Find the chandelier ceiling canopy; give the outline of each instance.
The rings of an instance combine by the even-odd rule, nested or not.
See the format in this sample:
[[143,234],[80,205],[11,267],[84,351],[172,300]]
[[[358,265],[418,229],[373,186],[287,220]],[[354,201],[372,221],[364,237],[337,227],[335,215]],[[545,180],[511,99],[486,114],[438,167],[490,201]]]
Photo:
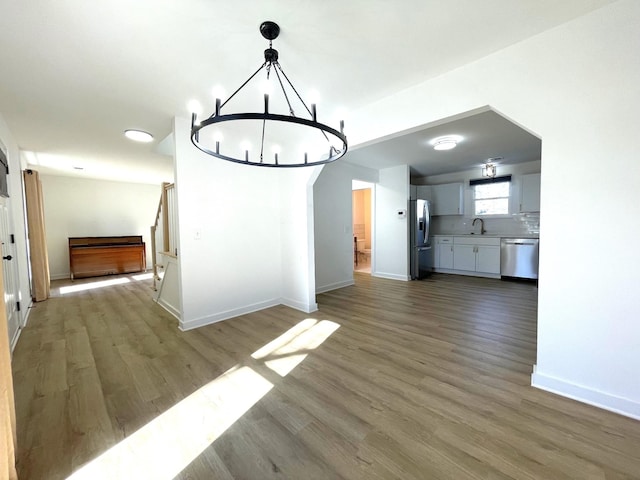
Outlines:
[[[319,165],[335,161],[346,153],[348,146],[344,130],[344,120],[339,120],[339,130],[319,121],[316,103],[307,104],[284,72],[279,62],[279,53],[271,45],[280,33],[280,28],[275,22],[265,21],[260,26],[261,35],[269,41],[269,46],[264,52],[264,63],[237,89],[224,102],[216,94],[215,108],[209,116],[199,119],[197,111],[192,113],[191,141],[200,150],[219,159],[247,165],[270,167],[299,167]],[[240,112],[231,111],[229,102],[245,94],[247,90],[260,104],[260,111]],[[257,91],[248,86],[262,72],[266,77],[262,84],[262,103]],[[284,111],[273,111],[277,105],[283,106]]]

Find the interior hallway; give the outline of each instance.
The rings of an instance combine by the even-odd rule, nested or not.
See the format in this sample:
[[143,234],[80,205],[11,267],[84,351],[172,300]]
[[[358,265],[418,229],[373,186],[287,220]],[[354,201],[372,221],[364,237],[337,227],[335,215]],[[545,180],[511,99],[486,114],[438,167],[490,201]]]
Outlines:
[[[155,431],[146,440],[161,442],[149,458],[131,447],[145,472],[161,467],[166,477],[150,472],[148,478],[183,479],[223,479],[538,478],[542,479],[637,478],[640,474],[640,422],[541,391],[528,386],[536,352],[536,289],[533,285],[470,277],[435,275],[425,281],[397,282],[356,273],[356,285],[318,295],[319,311],[309,315],[281,306],[187,332],[179,332],[176,320],[151,301],[150,279],[128,276],[100,278],[116,284],[81,290],[90,281],[75,281],[74,288],[36,305],[16,349],[13,362],[18,420],[18,467],[21,480],[63,479],[125,438],[193,399],[196,394],[242,368],[256,384],[234,383],[232,393],[244,388],[243,396],[229,400],[219,389],[197,400],[177,423]],[[242,402],[255,393],[259,393],[212,442],[198,443],[197,427],[179,442],[180,448],[167,447],[200,409],[209,409],[194,425],[216,422],[213,407]],[[311,344],[290,333],[306,321],[308,333],[322,323],[334,326]],[[278,350],[258,351],[289,332]],[[284,371],[271,361],[296,360]],[[196,460],[175,466],[174,457],[191,458]],[[79,472],[73,479],[104,478]],[[54,282],[54,290],[70,283]]]
[[354,261],[354,272],[366,273],[371,274],[371,258],[370,254],[357,252],[353,256],[357,255],[357,265]]

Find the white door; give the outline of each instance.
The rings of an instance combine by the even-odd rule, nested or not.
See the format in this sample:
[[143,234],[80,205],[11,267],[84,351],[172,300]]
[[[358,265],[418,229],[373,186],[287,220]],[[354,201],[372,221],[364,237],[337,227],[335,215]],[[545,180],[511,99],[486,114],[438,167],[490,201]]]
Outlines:
[[10,344],[12,347],[17,335],[20,325],[20,316],[18,310],[18,293],[16,248],[12,240],[9,217],[8,203],[6,198],[0,196],[0,237],[2,253],[2,265],[4,284],[4,294],[9,334]]

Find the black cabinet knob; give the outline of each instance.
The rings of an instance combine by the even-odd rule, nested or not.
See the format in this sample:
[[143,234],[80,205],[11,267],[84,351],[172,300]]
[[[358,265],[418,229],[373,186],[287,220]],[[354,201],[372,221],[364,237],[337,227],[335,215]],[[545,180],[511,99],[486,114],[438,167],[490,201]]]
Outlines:
[[5,256],[1,257],[4,259],[2,260],[10,260],[8,261],[12,260],[12,256],[10,255]]

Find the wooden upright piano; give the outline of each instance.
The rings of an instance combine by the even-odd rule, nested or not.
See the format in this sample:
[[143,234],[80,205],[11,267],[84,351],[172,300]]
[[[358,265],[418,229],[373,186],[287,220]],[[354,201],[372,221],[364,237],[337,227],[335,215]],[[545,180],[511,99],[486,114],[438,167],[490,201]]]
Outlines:
[[146,251],[142,236],[115,236],[111,237],[69,237],[69,254],[71,279],[77,278],[139,272],[146,270]]

